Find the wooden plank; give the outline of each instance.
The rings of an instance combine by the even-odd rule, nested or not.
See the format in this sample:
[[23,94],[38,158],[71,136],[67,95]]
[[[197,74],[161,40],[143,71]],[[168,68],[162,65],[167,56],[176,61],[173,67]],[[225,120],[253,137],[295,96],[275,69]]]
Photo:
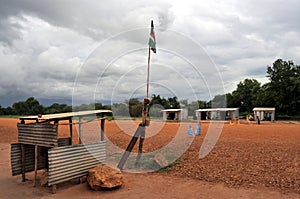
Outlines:
[[100,129],[101,133],[100,131],[100,137],[101,141],[104,141],[105,137],[104,139],[104,130],[105,122],[105,118],[101,119],[101,131]]
[[22,172],[21,170],[22,174],[22,182],[25,182],[26,178],[26,173],[25,175],[26,170],[25,165],[26,158],[25,157],[25,145],[23,144],[21,144],[21,155],[22,163],[21,161],[22,168]]
[[35,155],[34,153],[35,157],[35,161],[34,165],[35,163],[35,167],[34,182],[34,187],[36,187],[37,181],[37,176],[38,162],[38,145],[35,145]]
[[83,116],[88,116],[102,114],[109,113],[113,112],[110,110],[90,110],[86,111],[70,112],[65,113],[51,114],[42,115],[41,117],[38,117],[38,115],[28,116],[21,117],[18,119],[23,120],[34,120],[38,119],[43,120],[53,120],[51,121],[58,119],[58,120],[65,119],[69,119],[70,117]]

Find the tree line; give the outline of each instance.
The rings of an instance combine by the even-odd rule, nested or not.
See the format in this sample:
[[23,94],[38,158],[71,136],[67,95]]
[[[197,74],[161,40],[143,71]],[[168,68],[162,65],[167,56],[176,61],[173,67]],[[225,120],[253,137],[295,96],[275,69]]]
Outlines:
[[2,108],[0,105],[0,115],[17,115],[21,116],[28,115],[47,114],[51,114],[69,112],[75,111],[94,110],[98,110],[102,109],[109,110],[111,109],[111,107],[106,105],[102,105],[102,103],[98,103],[84,104],[76,106],[72,106],[65,104],[54,103],[51,105],[47,107],[41,105],[39,101],[33,97],[29,97],[27,100],[23,101],[16,102],[11,106],[13,107]]
[[[270,81],[265,84],[261,85],[261,83],[255,79],[246,79],[238,83],[236,88],[233,92],[215,96],[211,101],[194,101],[189,103],[187,98],[179,100],[176,96],[167,98],[154,94],[152,95],[149,114],[154,117],[161,117],[161,109],[167,109],[171,108],[175,109],[180,108],[187,108],[189,115],[193,116],[195,110],[201,108],[221,107],[239,108],[241,115],[251,114],[254,107],[276,107],[276,118],[287,118],[291,117],[299,119],[300,113],[300,66],[293,63],[293,61],[285,61],[281,59],[277,59],[271,66],[267,66],[266,75]],[[12,107],[2,108],[0,105],[0,115],[35,115],[39,113],[46,114],[86,110],[105,109],[113,110],[114,115],[118,116],[141,117],[143,105],[141,100],[137,98],[131,98],[123,102],[125,103],[115,103],[111,105],[104,105],[100,103],[84,104],[72,107],[71,105],[55,103],[48,107],[45,107],[38,102],[34,97],[31,97],[26,100],[14,103]]]
[[293,63],[293,61],[286,61],[279,59],[274,62],[272,66],[267,66],[267,71],[266,71],[269,82],[262,85],[257,80],[253,79],[246,79],[238,84],[236,89],[231,93],[226,94],[227,107],[239,107],[241,113],[251,113],[254,107],[275,107],[276,111],[276,117],[288,118],[290,116],[298,117],[299,119],[300,113],[300,66]]
[[[205,108],[218,107],[239,108],[240,115],[248,115],[252,113],[254,107],[275,107],[276,111],[276,119],[287,119],[291,118],[296,119],[300,119],[300,65],[295,65],[293,61],[285,61],[281,59],[277,59],[271,66],[267,66],[266,75],[270,81],[262,85],[257,79],[246,79],[238,83],[236,88],[233,92],[215,96],[211,101],[204,101],[200,100],[189,103],[187,99],[182,99],[180,100],[176,97],[165,98],[159,95],[153,94],[150,105],[150,115],[155,116],[161,116],[160,110],[172,108],[184,108],[188,109],[188,114],[191,116],[195,115],[195,110]],[[114,114],[121,115],[126,115],[133,117],[140,117],[142,110],[142,102],[137,98],[128,99],[124,104],[115,104],[112,106]]]

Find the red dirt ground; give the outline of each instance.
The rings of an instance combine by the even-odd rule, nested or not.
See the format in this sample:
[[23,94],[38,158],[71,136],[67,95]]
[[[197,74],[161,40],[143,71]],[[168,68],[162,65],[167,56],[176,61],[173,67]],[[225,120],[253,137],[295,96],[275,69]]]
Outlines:
[[[10,165],[10,143],[17,143],[17,119],[6,119],[0,118],[0,156],[1,160],[0,167],[0,198],[103,198],[224,198],[300,198],[300,124],[296,122],[281,122],[256,124],[224,125],[221,136],[213,150],[204,159],[198,159],[199,151],[210,123],[201,123],[202,134],[195,137],[191,145],[173,166],[164,170],[150,173],[137,174],[124,172],[125,184],[121,189],[110,191],[103,191],[97,192],[89,190],[86,184],[78,184],[72,181],[59,184],[56,194],[50,194],[50,188],[44,187],[32,187],[33,174],[26,175],[29,181],[21,183],[21,176],[11,176]],[[150,126],[147,131],[143,152],[149,152],[160,148],[170,142],[177,133],[183,136],[187,134],[187,129],[190,123],[171,123],[151,122]],[[132,137],[126,133],[134,133],[138,123],[130,125],[128,121],[105,121],[105,134],[113,143],[124,149]],[[60,125],[59,130],[59,136],[63,137],[67,136],[67,125]],[[93,123],[88,123],[87,128],[93,128]],[[74,138],[74,143],[79,139]],[[193,128],[197,124],[193,123]],[[76,138],[76,129],[74,128]]]

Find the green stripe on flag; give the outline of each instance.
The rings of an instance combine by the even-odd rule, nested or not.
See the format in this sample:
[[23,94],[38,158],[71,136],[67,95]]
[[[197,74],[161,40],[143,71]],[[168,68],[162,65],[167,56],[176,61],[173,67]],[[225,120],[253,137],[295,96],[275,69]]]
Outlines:
[[153,19],[151,22],[151,28],[149,40],[148,44],[151,50],[155,53],[156,53],[156,43],[154,31]]

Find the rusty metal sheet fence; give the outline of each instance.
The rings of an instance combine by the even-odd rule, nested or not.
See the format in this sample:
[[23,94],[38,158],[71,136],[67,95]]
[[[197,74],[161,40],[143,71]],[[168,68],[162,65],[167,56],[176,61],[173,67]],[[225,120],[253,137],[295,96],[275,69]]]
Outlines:
[[[14,143],[16,144],[11,144],[11,164],[12,174],[13,176],[18,175],[22,173],[22,160],[21,147],[21,143]],[[35,153],[34,145],[29,145],[25,144],[24,146],[25,152],[25,172],[29,172],[34,171],[35,157]],[[38,153],[38,165],[37,169],[43,169],[47,167],[48,155],[48,147],[39,146]],[[70,145],[71,138],[59,138],[58,141],[58,146],[65,146]]]
[[23,124],[19,123],[17,124],[18,130],[18,143],[28,144],[49,147],[54,147],[58,145],[57,128],[57,124],[39,124],[35,123],[31,124]]
[[55,147],[48,150],[48,160],[49,164],[48,177],[48,184],[49,186],[58,184],[59,183],[79,177],[81,177],[87,174],[88,170],[100,164],[105,163],[106,155],[106,141],[102,141],[96,143],[82,144],[59,147]]
[[[19,143],[15,144],[11,144],[11,162],[12,174],[13,176],[18,175],[22,173],[22,163],[21,144]],[[29,172],[34,171],[35,164],[35,160],[34,145],[24,145],[25,151],[25,172]],[[45,147],[39,147],[38,158],[38,167],[36,168],[41,169],[46,168],[47,160],[47,148]]]

